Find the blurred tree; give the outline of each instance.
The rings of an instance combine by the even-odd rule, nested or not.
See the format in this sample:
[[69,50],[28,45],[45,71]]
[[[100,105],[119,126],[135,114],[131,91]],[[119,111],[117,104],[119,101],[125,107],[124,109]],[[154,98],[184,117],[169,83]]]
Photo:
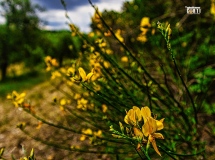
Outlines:
[[62,66],[63,61],[66,59],[76,59],[78,56],[78,54],[81,50],[82,43],[80,37],[76,36],[71,36],[71,32],[63,30],[58,30],[60,31],[42,31],[42,35],[41,38],[43,38],[43,42],[40,46],[43,48],[45,55],[49,55],[55,58],[59,61],[59,65]]
[[42,11],[42,8],[40,6],[31,4],[31,0],[2,0],[0,3],[3,9],[3,16],[5,17],[6,21],[5,25],[3,26],[2,26],[4,31],[1,32],[1,37],[0,41],[2,42],[3,47],[1,47],[0,54],[0,59],[2,59],[0,62],[2,80],[6,79],[7,68],[11,63],[23,61],[31,56],[31,51],[36,48],[38,43],[35,43],[38,41],[39,35],[39,23],[40,21],[36,13],[37,8],[38,10]]
[[6,28],[8,28],[4,25],[1,25],[0,28],[0,64],[1,74],[2,80],[5,79],[6,75],[6,71],[8,64],[8,57],[7,55],[8,51],[8,47],[7,38],[8,40],[7,33]]
[[56,59],[57,58],[59,62],[60,67],[61,65],[62,67],[63,60],[66,58],[73,58],[73,59],[78,57],[78,51],[76,46],[77,46],[74,41],[75,41],[75,37],[71,37],[71,36],[70,32],[65,31],[63,32],[59,32],[59,37],[57,45]]

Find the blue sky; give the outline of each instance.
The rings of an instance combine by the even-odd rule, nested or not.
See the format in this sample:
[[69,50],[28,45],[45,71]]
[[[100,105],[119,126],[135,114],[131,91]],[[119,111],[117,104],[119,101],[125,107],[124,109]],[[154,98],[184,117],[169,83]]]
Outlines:
[[[46,21],[49,23],[43,28],[48,29],[68,29],[68,25],[66,24],[67,20],[65,16],[65,12],[61,3],[60,0],[33,0],[34,3],[37,3],[43,6],[48,10],[44,13],[40,13],[39,15],[41,19]],[[90,30],[89,24],[90,24],[91,19],[90,17],[94,14],[94,10],[90,5],[88,1],[89,0],[65,0],[66,4],[67,4],[68,14],[70,18],[71,18],[73,23],[79,27],[81,31],[85,32],[89,32]],[[92,0],[93,4],[94,4],[98,7],[100,11],[107,10],[113,10],[120,11],[122,4],[127,0]]]
[[[91,19],[90,17],[94,14],[94,10],[90,5],[88,1],[89,0],[65,0],[69,12],[68,14],[72,20],[74,24],[75,24],[79,27],[81,31],[87,32],[91,31],[89,26]],[[48,17],[44,19],[46,19],[50,22],[49,24],[57,23],[56,24],[58,25],[48,25],[45,27],[52,29],[53,29],[53,27],[57,29],[64,28],[68,28],[68,27],[66,23],[67,19],[65,17],[65,10],[64,12],[63,7],[60,3],[60,0],[54,0],[51,1],[56,3],[50,3],[51,0],[47,0],[45,1],[48,3],[44,3],[45,0],[34,0],[43,2],[45,7],[46,7],[48,12],[46,12],[42,13],[41,18],[46,17]],[[115,10],[120,11],[122,5],[125,0],[92,0],[93,3],[98,7],[100,11],[107,10]],[[57,20],[56,21],[56,22],[53,21]]]
[[[46,8],[45,12],[38,13],[39,18],[47,22],[46,25],[42,26],[42,28],[50,30],[69,29],[68,25],[67,24],[68,21],[65,16],[65,11],[61,3],[61,0],[31,0],[32,2],[40,5]],[[90,30],[89,24],[90,24],[91,19],[90,17],[94,14],[94,10],[93,9],[90,5],[88,1],[89,0],[63,0],[66,2],[69,16],[72,20],[73,23],[79,27],[81,31],[85,32],[89,32]],[[129,0],[92,0],[93,3],[98,7],[100,11],[109,10],[113,10],[120,11],[123,3],[124,2]],[[4,23],[4,21],[3,17],[0,17],[0,23]]]

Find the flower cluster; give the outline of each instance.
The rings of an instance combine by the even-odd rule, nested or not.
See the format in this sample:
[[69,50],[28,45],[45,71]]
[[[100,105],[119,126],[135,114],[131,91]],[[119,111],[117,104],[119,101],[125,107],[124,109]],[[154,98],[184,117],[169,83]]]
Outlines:
[[[137,149],[141,148],[143,144],[146,144],[146,149],[147,151],[151,143],[153,147],[157,154],[161,155],[157,147],[155,139],[164,139],[163,135],[160,133],[158,133],[156,132],[164,128],[163,122],[164,120],[164,118],[160,120],[156,120],[156,118],[152,117],[151,114],[151,110],[146,106],[147,107],[142,107],[141,109],[135,106],[133,106],[133,108],[129,110],[124,118],[124,122],[130,126],[130,130],[127,126],[126,129],[127,133],[130,137],[130,134],[134,140],[135,138],[138,142]],[[123,136],[114,134],[114,137],[122,138]],[[125,130],[121,122],[120,125],[121,130]],[[113,128],[110,129],[113,131]]]
[[[141,19],[140,26],[140,30],[141,32],[137,38],[138,41],[145,43],[147,40],[147,33],[151,27],[150,21],[149,17],[144,17]],[[155,31],[155,30],[153,28],[152,33],[153,35]]]
[[172,33],[172,29],[170,28],[170,24],[168,24],[165,26],[161,23],[158,21],[157,23],[157,27],[160,31],[164,37],[167,43],[167,47],[170,51],[171,47],[170,41]]
[[80,138],[80,141],[86,141],[84,140],[89,139],[89,143],[95,145],[103,143],[101,142],[100,142],[98,138],[102,138],[103,136],[102,130],[94,131],[92,129],[88,128],[86,129],[82,129],[82,133],[83,133]]
[[[92,18],[92,22],[96,24],[96,26],[98,29],[102,29],[103,27],[103,25],[100,17],[97,12],[95,12]],[[100,12],[98,13],[101,15],[102,15]]]
[[94,108],[94,104],[89,101],[88,96],[90,95],[86,92],[82,94],[77,93],[74,95],[74,99],[76,102],[76,107],[77,109],[85,111],[89,110],[93,110]]
[[16,108],[22,108],[27,110],[33,114],[35,114],[34,107],[28,102],[26,102],[26,93],[24,92],[19,94],[17,91],[13,91],[12,93],[7,95],[7,99],[12,101],[12,102]]
[[26,93],[24,93],[24,92],[20,94],[15,91],[13,91],[12,94],[8,94],[7,97],[7,99],[12,100],[14,105],[16,106],[14,107],[19,107],[23,104],[25,99]]
[[46,58],[45,56],[45,60],[46,66],[47,66],[46,71],[50,71],[52,67],[58,67],[59,65],[56,59],[51,57],[52,56],[47,56]]
[[86,74],[86,73],[83,68],[79,67],[78,69],[78,73],[80,74],[76,75],[76,77],[73,77],[73,80],[76,81],[80,81],[85,82],[89,81],[94,74],[94,69],[92,69],[90,73]]

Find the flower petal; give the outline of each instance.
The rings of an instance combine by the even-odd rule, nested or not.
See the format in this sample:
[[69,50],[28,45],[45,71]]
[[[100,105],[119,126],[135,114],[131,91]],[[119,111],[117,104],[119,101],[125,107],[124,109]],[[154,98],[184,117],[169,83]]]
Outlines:
[[149,141],[150,139],[150,143],[151,142],[153,147],[157,154],[159,154],[161,157],[161,154],[158,149],[156,143],[155,139],[150,135],[149,139],[150,137]]
[[151,117],[151,113],[150,109],[146,106],[147,107],[142,107],[141,109],[141,113],[144,120],[144,124],[146,120],[147,122],[147,118],[150,117]]
[[139,129],[135,127],[133,129],[135,136],[141,138],[142,139],[143,138],[143,134],[140,129]]
[[151,134],[157,131],[157,127],[156,120],[154,118],[150,117],[149,116],[148,121],[150,128],[150,132],[149,130],[150,134]]
[[154,137],[158,139],[164,139],[163,135],[160,133],[153,133],[153,137]]
[[21,93],[19,96],[19,98],[24,98],[26,95],[26,93]]
[[133,106],[134,114],[134,115],[135,124],[137,120],[138,122],[142,120],[141,111],[139,107],[135,106]]
[[145,137],[146,135],[146,137],[150,134],[149,130],[150,132],[150,123],[149,125],[148,121],[144,122],[144,125],[142,127],[142,131]]
[[134,120],[133,114],[134,116],[133,111],[131,108],[127,113],[124,119],[124,120],[127,124],[134,125],[134,121],[133,118]]
[[85,81],[87,81],[91,79],[91,78],[94,74],[94,68],[93,68],[90,73],[87,74]]
[[128,116],[127,114],[124,118],[124,122],[127,124],[129,124]]
[[159,120],[160,121],[156,120],[157,130],[160,130],[164,128],[163,121],[164,121],[164,117],[163,119]]
[[85,81],[86,77],[86,73],[83,68],[79,67],[79,69],[78,70],[80,75],[82,79],[82,81]]

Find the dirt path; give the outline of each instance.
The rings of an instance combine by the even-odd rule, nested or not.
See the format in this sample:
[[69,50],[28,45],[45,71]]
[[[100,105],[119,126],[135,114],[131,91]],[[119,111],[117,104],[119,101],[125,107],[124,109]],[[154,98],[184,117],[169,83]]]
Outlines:
[[[51,159],[60,160],[73,160],[80,159],[78,160],[99,159],[103,160],[108,159],[106,155],[96,155],[88,154],[74,153],[62,150],[47,146],[43,144],[32,139],[24,134],[20,129],[16,127],[18,123],[22,122],[26,122],[32,129],[45,137],[49,137],[54,131],[47,129],[45,125],[42,125],[38,132],[37,128],[39,122],[31,116],[26,113],[22,110],[14,107],[11,102],[5,98],[0,97],[0,114],[1,112],[0,121],[0,148],[5,147],[4,157],[7,159],[11,159],[12,154],[18,159],[24,156],[24,148],[27,152],[27,154],[30,152],[31,148],[34,148],[36,157],[38,160],[42,159],[53,160]],[[60,97],[64,95],[57,91],[51,86],[49,82],[44,82],[30,89],[25,91],[28,98],[33,101],[31,102],[35,109],[35,111],[39,111],[43,114],[48,113],[50,117],[56,117],[56,115],[61,114],[60,110],[54,112],[50,112],[53,110],[52,105],[49,104],[52,102],[53,97]],[[80,136],[73,136],[72,143],[77,144],[79,140]]]

